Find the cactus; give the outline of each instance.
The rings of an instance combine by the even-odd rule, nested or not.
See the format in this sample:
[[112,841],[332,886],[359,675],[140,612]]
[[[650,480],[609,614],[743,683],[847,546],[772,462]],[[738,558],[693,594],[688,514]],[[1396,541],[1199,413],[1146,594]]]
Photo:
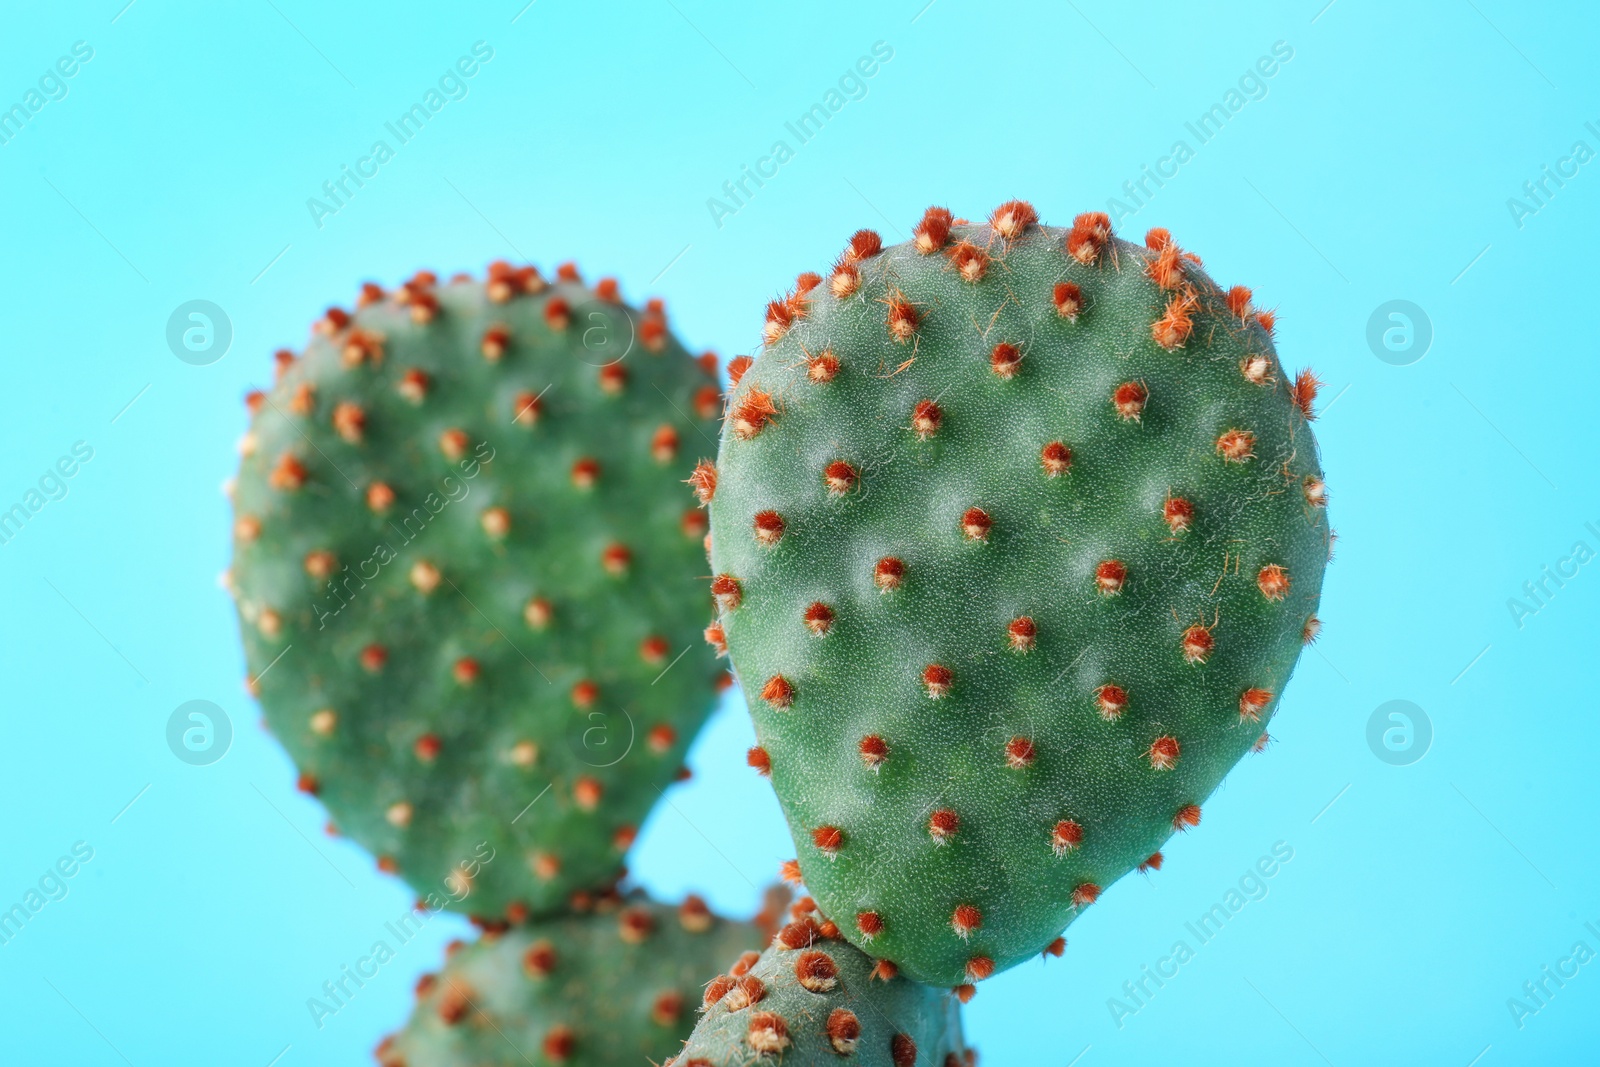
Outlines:
[[695,485],[711,501],[713,594],[720,610],[707,639],[730,654],[757,728],[750,764],[771,779],[796,841],[805,884],[853,942],[921,982],[967,985],[1043,951],[1060,952],[1062,929],[1125,872],[1158,866],[1164,841],[1199,824],[1202,804],[1236,760],[1259,746],[1301,649],[1318,631],[1315,611],[1332,540],[1311,420],[1316,377],[1288,378],[1272,346],[1273,312],[1255,309],[1248,288],[1220,289],[1165,230],[1150,230],[1143,248],[1114,237],[1104,214],[1082,214],[1069,230],[1042,226],[1028,204],[1011,201],[977,226],[931,208],[908,243],[885,249],[872,231],[857,232],[826,281],[811,273],[768,309],[762,355],[738,360],[717,463],[696,470]]
[[[632,899],[602,898],[593,912],[534,922],[503,932],[492,930],[471,946],[455,944],[442,971],[419,980],[417,1005],[406,1027],[382,1042],[375,1053],[382,1067],[521,1067],[530,1063],[598,1067],[646,1063],[680,1043],[692,1029],[705,978],[735,959],[753,960],[773,930],[763,916],[747,923],[719,919],[692,895],[678,908]],[[781,914],[781,901],[770,914]]]
[[569,264],[550,285],[532,268],[493,264],[485,281],[420,274],[391,293],[366,285],[354,312],[329,309],[302,355],[280,352],[276,387],[248,398],[253,415],[235,488],[235,555],[227,580],[237,600],[249,670],[247,683],[300,772],[300,787],[323,800],[336,826],[430,898],[489,921],[520,920],[615,880],[635,827],[680,769],[685,748],[712,707],[721,672],[701,642],[704,515],[683,499],[681,482],[720,410],[713,355],[692,360],[668,331],[658,302],[639,314],[622,303],[612,279],[587,289]]
[[897,976],[893,965],[872,959],[839,937],[837,929],[816,912],[809,897],[796,903],[795,920],[782,928],[769,948],[751,966],[748,960],[708,984],[704,996],[705,1014],[680,1053],[662,1067],[743,1067],[770,1059],[790,1067],[855,1063],[867,1067],[973,1067],[977,1057],[964,1045],[956,996]]

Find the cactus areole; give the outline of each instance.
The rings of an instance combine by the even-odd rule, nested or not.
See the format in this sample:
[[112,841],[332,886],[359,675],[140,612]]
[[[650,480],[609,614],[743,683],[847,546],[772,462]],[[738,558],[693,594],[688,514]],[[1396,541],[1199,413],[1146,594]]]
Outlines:
[[547,913],[616,878],[635,828],[680,769],[683,752],[713,705],[718,668],[703,641],[705,515],[684,499],[682,481],[709,442],[719,408],[714,359],[693,360],[669,333],[659,304],[638,313],[621,302],[614,280],[587,287],[570,266],[548,283],[532,268],[494,264],[486,279],[440,282],[425,272],[391,292],[367,285],[354,311],[330,309],[302,354],[280,353],[276,386],[248,400],[253,413],[235,489],[235,555],[228,579],[240,613],[251,690],[300,771],[300,787],[325,803],[335,829],[364,846],[427,897],[493,922]]
[[976,225],[931,208],[909,242],[886,249],[870,230],[856,234],[826,279],[810,273],[768,309],[764,348],[731,392],[718,459],[697,475],[715,488],[711,501],[716,637],[725,643],[757,728],[751,763],[770,777],[798,846],[799,870],[819,906],[856,945],[923,982],[953,985],[978,980],[1056,945],[1057,935],[1110,884],[1137,866],[1156,867],[1163,841],[1200,824],[1201,805],[1236,761],[1260,744],[1302,647],[1317,633],[1315,613],[1331,544],[1322,474],[1309,424],[1317,383],[1309,371],[1289,378],[1272,345],[1273,314],[1255,309],[1247,288],[1220,289],[1165,230],[1151,230],[1142,247],[1116,238],[1105,215],[1082,214],[1068,230],[1041,225],[1029,204],[1010,202]]

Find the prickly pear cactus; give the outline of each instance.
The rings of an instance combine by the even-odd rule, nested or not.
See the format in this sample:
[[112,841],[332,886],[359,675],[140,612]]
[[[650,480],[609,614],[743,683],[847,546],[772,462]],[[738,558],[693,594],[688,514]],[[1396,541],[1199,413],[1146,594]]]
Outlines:
[[715,659],[702,643],[705,516],[684,500],[682,483],[720,414],[714,357],[692,360],[668,332],[659,304],[639,314],[620,302],[614,280],[588,289],[569,266],[549,285],[532,269],[495,264],[484,281],[421,274],[391,293],[367,285],[354,312],[330,309],[302,354],[280,353],[276,386],[249,399],[253,415],[235,488],[235,554],[228,580],[238,602],[249,674],[270,726],[301,770],[300,786],[323,800],[337,827],[435,902],[490,920],[524,918],[615,879],[637,823],[680,769],[683,752],[714,703]]
[[594,913],[531,923],[505,932],[490,931],[471,946],[454,946],[443,970],[420,981],[417,1006],[407,1026],[378,1046],[377,1059],[384,1067],[514,1067],[551,1063],[583,1067],[647,1064],[664,1049],[676,1048],[692,1029],[706,979],[747,952],[751,960],[771,935],[771,927],[757,921],[738,922],[715,918],[698,898],[690,897],[678,909],[634,898],[624,903],[604,899]]
[[1288,376],[1272,346],[1273,313],[1255,309],[1247,288],[1220,289],[1164,230],[1150,230],[1143,247],[1114,238],[1105,215],[1083,214],[1069,230],[1041,226],[1029,205],[1013,201],[976,226],[932,208],[908,243],[886,249],[871,231],[857,233],[827,280],[811,273],[768,309],[764,349],[732,391],[718,460],[695,474],[712,503],[713,645],[729,649],[759,735],[749,761],[772,780],[796,840],[805,884],[854,943],[925,983],[969,983],[1040,952],[1110,884],[1201,820],[1200,806],[1235,762],[1260,743],[1302,647],[1318,630],[1315,612],[1331,544],[1324,484],[1309,424],[1317,379]]
[[742,1067],[769,1060],[793,1067],[853,1063],[868,1067],[973,1067],[977,1056],[964,1044],[956,995],[898,977],[893,966],[872,959],[841,939],[832,924],[805,907],[810,901],[802,899],[795,920],[782,928],[766,952],[715,978],[704,990],[704,1015],[680,1053],[663,1067]]

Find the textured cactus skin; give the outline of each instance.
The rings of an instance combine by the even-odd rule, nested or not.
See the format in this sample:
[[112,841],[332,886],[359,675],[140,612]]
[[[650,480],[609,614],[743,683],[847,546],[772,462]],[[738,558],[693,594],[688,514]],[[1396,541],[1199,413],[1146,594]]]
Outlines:
[[[714,703],[716,664],[698,636],[706,609],[702,522],[686,524],[682,480],[714,430],[717,387],[667,332],[658,308],[642,314],[580,283],[570,270],[554,285],[501,267],[492,285],[459,278],[437,286],[426,275],[387,295],[370,286],[353,317],[331,311],[298,359],[282,354],[276,387],[257,397],[235,488],[235,552],[229,580],[238,604],[250,677],[269,724],[343,833],[376,853],[380,866],[464,912],[490,920],[546,913],[578,893],[613,882],[635,827],[680,769],[683,752]],[[601,471],[589,489],[574,484],[574,465],[587,456]],[[617,542],[632,552],[623,573],[611,573],[602,557]],[[529,621],[532,597],[547,598],[553,614],[541,630]],[[498,325],[509,335],[496,359],[485,354],[484,335]],[[587,680],[599,688],[586,708],[574,688]],[[669,455],[657,437],[664,425],[679,442]],[[438,569],[431,592],[419,569]]]
[[[731,392],[712,505],[712,572],[737,582],[737,604],[723,597],[719,622],[756,726],[760,751],[792,831],[805,884],[853,942],[920,981],[947,985],[980,979],[1040,952],[1105,887],[1152,856],[1177,829],[1187,829],[1228,769],[1259,742],[1305,641],[1310,639],[1331,541],[1317,451],[1307,422],[1315,379],[1289,381],[1270,341],[1271,317],[1249,310],[1247,289],[1226,296],[1193,261],[1112,238],[1089,242],[1090,264],[1067,252],[1086,243],[1066,230],[1031,224],[1004,237],[991,225],[959,225],[929,253],[908,243],[863,256],[846,251],[843,299],[834,278],[770,311],[766,347]],[[1155,341],[1169,303],[1192,289],[1191,334],[1176,348]],[[975,282],[962,276],[952,252],[963,240],[987,252],[987,268]],[[1250,458],[1226,459],[1219,440],[1232,429],[1254,434]],[[1082,305],[1074,322],[1056,308],[1057,283],[1077,285]],[[1201,663],[1188,661],[1184,641],[1198,624],[1215,645]],[[1052,441],[1071,448],[1070,468],[1051,477],[1041,452]],[[880,589],[874,567],[887,556],[904,562],[898,588]],[[824,472],[842,459],[857,473],[843,493],[829,492]],[[900,299],[913,305],[918,325],[901,341],[891,333]],[[1120,717],[1105,718],[1097,693],[1113,684],[1127,695]],[[1120,591],[1104,594],[1097,576],[1106,560],[1125,565]],[[934,400],[941,410],[931,435],[916,433],[918,403]],[[812,603],[827,604],[832,622],[822,637],[803,624]],[[1169,496],[1193,505],[1186,531],[1165,522]],[[756,537],[757,513],[782,516],[775,545]],[[935,700],[924,669],[948,668],[948,692]],[[1268,566],[1286,571],[1288,592],[1269,600]],[[1021,350],[1012,376],[999,373],[1001,342]],[[1011,623],[1031,618],[1028,651],[1013,647]],[[878,737],[888,754],[874,768],[859,745]],[[941,839],[930,823],[953,811],[960,825]],[[1175,764],[1160,770],[1162,738],[1179,742]],[[882,925],[870,939],[852,919],[865,911]],[[976,506],[992,526],[964,522]],[[1258,692],[1254,720],[1241,701]]]
[[563,1063],[575,1067],[613,1067],[650,1062],[685,1039],[695,1021],[705,979],[749,951],[758,951],[770,933],[754,923],[724,920],[696,910],[688,927],[682,910],[634,898],[623,909],[610,902],[592,914],[566,916],[484,935],[477,943],[456,948],[440,973],[421,980],[417,1006],[407,1026],[381,1044],[376,1055],[382,1067],[523,1067],[527,1064]]
[[[761,999],[745,1005],[746,991],[735,988],[710,1005],[680,1052],[663,1067],[746,1067],[753,1062],[780,1062],[788,1067],[853,1063],[868,1067],[972,1067],[976,1056],[964,1046],[958,1001],[953,994],[898,977],[874,977],[875,961],[841,939],[790,939],[798,948],[784,944],[782,932],[747,973],[760,982]],[[826,956],[832,967],[801,959],[816,952]],[[816,990],[801,984],[802,967]],[[781,1028],[773,1026],[772,1016],[781,1021]]]

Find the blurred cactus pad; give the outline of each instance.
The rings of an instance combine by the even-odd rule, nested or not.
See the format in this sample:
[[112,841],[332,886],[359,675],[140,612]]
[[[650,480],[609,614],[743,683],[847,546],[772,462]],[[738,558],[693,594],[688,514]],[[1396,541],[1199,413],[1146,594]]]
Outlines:
[[591,913],[535,922],[506,931],[488,931],[476,944],[454,944],[443,970],[418,982],[416,1010],[405,1027],[378,1046],[377,1060],[384,1067],[523,1067],[528,1064],[561,1064],[573,1067],[620,1067],[658,1062],[681,1044],[695,1024],[705,982],[720,969],[752,963],[773,929],[761,921],[729,921],[713,916],[695,896],[676,908],[647,902],[637,895],[625,902],[603,897]]
[[694,477],[712,512],[713,645],[728,649],[757,728],[751,766],[770,777],[797,843],[799,867],[820,908],[858,946],[924,983],[968,984],[1059,945],[1058,934],[1112,883],[1135,868],[1160,867],[1163,842],[1200,824],[1202,804],[1238,759],[1262,744],[1302,647],[1311,639],[1331,540],[1322,472],[1310,426],[1318,381],[1286,371],[1273,346],[1274,317],[1242,285],[1223,290],[1166,230],[1151,229],[1141,245],[1116,238],[1106,215],[1082,214],[1069,229],[1041,225],[1032,206],[1014,200],[975,224],[931,208],[907,243],[885,248],[875,232],[857,232],[827,275],[808,273],[767,309],[763,352],[738,360],[718,459]]
[[549,283],[534,268],[494,264],[484,280],[460,276],[442,283],[425,271],[392,291],[365,285],[353,310],[329,309],[302,353],[279,352],[275,386],[247,398],[251,417],[235,487],[234,559],[227,580],[238,606],[251,690],[300,772],[300,787],[323,800],[333,824],[427,897],[486,920],[526,919],[615,880],[637,825],[680,770],[683,752],[713,706],[720,672],[698,636],[706,610],[703,513],[690,506],[681,483],[712,441],[720,405],[715,356],[692,358],[672,336],[658,301],[637,312],[622,302],[613,279],[587,287],[569,264]]

